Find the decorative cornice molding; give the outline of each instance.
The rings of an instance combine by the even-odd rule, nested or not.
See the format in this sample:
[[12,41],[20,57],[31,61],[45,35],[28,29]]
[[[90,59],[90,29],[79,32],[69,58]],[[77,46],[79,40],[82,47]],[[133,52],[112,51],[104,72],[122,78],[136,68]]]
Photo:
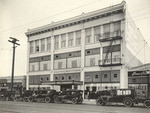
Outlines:
[[72,18],[66,19],[61,21],[55,22],[52,21],[52,23],[44,26],[39,27],[32,29],[27,29],[29,30],[25,33],[27,37],[29,37],[35,35],[41,34],[47,32],[55,30],[60,29],[71,26],[87,22],[92,21],[97,19],[106,17],[111,15],[114,14],[122,13],[124,10],[124,5],[125,5],[123,1],[121,4],[113,5],[115,6],[108,7],[98,10],[85,14],[84,12],[80,15]]

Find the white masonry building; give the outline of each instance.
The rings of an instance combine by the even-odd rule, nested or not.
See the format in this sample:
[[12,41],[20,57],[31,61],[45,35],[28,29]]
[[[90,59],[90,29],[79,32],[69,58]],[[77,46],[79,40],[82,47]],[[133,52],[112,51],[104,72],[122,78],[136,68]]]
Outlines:
[[127,11],[126,4],[127,3],[123,2],[122,3],[91,12],[87,13],[82,13],[81,15],[57,22],[53,22],[50,24],[32,29],[30,29],[25,33],[28,38],[27,75],[27,89],[35,89],[40,88],[47,89],[51,89],[53,88],[57,90],[78,89],[89,91],[94,91],[107,89],[120,88],[128,88],[128,68],[138,66],[142,64],[142,60],[138,54],[132,63],[129,63],[143,45],[139,40],[143,40],[139,32],[130,16]]

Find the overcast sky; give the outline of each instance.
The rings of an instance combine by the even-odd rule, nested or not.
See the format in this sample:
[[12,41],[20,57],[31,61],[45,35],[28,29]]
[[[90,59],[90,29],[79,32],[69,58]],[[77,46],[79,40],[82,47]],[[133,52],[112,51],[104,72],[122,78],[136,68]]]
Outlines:
[[[16,48],[15,74],[15,76],[24,75],[26,75],[27,60],[27,37],[25,36],[25,32],[29,29],[37,27],[51,23],[52,21],[56,22],[56,21],[65,19],[82,14],[82,12],[86,12],[85,13],[99,9],[116,4],[116,3],[120,3],[123,1],[121,0],[0,0],[0,76],[10,76],[11,74],[12,58],[12,44],[8,42],[9,38],[10,37],[14,37],[18,39],[20,44],[22,44],[20,46]],[[125,0],[127,3],[129,11],[138,28],[139,28],[145,39],[148,43],[150,46],[150,27],[149,29],[150,23],[150,0]]]

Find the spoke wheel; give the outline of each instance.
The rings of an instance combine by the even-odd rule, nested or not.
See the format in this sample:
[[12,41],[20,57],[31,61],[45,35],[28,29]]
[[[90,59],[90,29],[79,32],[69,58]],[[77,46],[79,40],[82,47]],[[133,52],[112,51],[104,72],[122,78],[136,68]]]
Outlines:
[[57,98],[54,98],[54,103],[57,103],[58,105],[59,101],[59,98],[55,97]]
[[50,97],[46,97],[45,100],[46,103],[50,103],[51,102],[51,98]]
[[130,99],[125,99],[123,103],[126,107],[132,107],[134,105],[132,100]]
[[28,97],[28,102],[33,102],[33,97],[31,96]]
[[98,106],[101,105],[99,106],[104,106],[106,103],[101,99],[100,99],[96,100],[97,107]]
[[150,108],[150,100],[145,100],[144,102],[144,106],[147,108]]
[[74,98],[71,100],[72,104],[77,104],[77,100],[78,99]]

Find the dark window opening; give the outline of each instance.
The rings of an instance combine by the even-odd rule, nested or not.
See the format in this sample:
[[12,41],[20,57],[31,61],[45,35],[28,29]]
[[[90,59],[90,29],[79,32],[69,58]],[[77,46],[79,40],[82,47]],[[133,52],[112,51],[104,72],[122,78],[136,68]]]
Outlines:
[[98,75],[95,75],[95,78],[98,78]]
[[62,80],[64,80],[64,77],[62,77]]
[[71,52],[69,55],[70,56],[72,56]]
[[107,78],[107,74],[104,74],[104,78]]
[[132,82],[136,82],[136,79],[132,79]]
[[90,51],[87,51],[87,53],[90,53]]
[[91,77],[88,75],[85,77],[88,79]]
[[68,77],[70,81],[71,77],[71,76]]
[[114,74],[114,78],[117,78],[117,74]]
[[47,82],[49,79],[49,77],[46,77]]

